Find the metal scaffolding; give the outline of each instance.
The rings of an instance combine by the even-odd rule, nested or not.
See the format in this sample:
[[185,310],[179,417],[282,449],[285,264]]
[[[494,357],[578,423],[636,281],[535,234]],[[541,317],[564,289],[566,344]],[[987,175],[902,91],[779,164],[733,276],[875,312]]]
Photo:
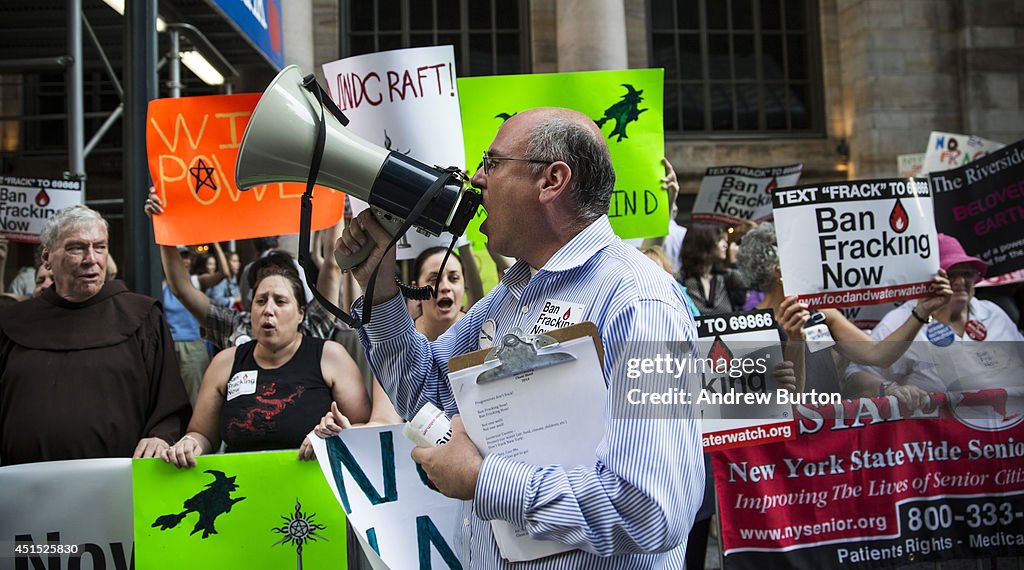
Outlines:
[[[124,278],[129,289],[158,297],[162,280],[157,247],[153,244],[151,222],[142,212],[142,206],[151,184],[146,153],[146,119],[149,102],[159,96],[158,72],[167,64],[169,77],[166,86],[171,97],[181,96],[184,85],[181,76],[179,50],[190,47],[203,54],[226,78],[223,90],[230,94],[231,80],[239,76],[237,71],[196,26],[186,23],[167,24],[169,51],[158,63],[157,0],[135,0],[125,3],[122,40],[122,69],[123,85],[82,5],[82,0],[66,0],[64,19],[66,31],[65,55],[0,60],[0,73],[50,72],[61,71],[64,76],[67,168],[63,172],[64,179],[82,181],[82,200],[92,207],[119,206],[123,211],[124,229],[122,237]],[[87,178],[85,161],[118,121],[122,120],[122,155],[123,173],[121,198],[87,199],[85,182]],[[83,73],[83,43],[87,39],[96,50],[105,72],[119,99],[119,104],[109,111],[86,113]],[[103,121],[86,141],[86,118],[103,117]],[[32,119],[46,118],[52,114],[35,114]]]

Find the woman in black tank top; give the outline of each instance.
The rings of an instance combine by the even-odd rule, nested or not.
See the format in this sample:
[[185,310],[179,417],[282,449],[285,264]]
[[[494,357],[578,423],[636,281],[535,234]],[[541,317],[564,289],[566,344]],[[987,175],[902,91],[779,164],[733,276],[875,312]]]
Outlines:
[[215,451],[223,439],[228,452],[300,448],[300,459],[312,459],[312,448],[304,438],[330,408],[332,401],[354,423],[365,422],[370,414],[370,403],[357,366],[340,344],[304,336],[297,331],[305,312],[305,298],[301,283],[293,271],[271,268],[257,278],[251,310],[254,341],[224,350],[213,359],[204,376],[187,434],[164,454],[164,460],[179,467],[194,466],[196,456]]

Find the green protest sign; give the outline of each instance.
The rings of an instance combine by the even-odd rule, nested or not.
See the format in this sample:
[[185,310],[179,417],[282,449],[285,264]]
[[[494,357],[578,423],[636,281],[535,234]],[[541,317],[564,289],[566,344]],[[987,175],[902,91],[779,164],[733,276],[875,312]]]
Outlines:
[[346,524],[343,511],[338,505],[316,462],[299,462],[294,451],[216,455],[199,457],[197,468],[180,470],[157,459],[134,460],[131,465],[134,502],[134,532],[136,567],[149,569],[197,567],[206,568],[328,568],[346,568]]
[[[612,227],[623,239],[666,235],[669,207],[666,194],[660,187],[660,179],[664,174],[660,161],[664,153],[663,118],[663,69],[640,69],[620,71],[606,71],[458,78],[467,167],[471,172],[480,165],[482,152],[486,150],[504,120],[521,111],[536,107],[551,106],[575,109],[594,119],[606,137],[616,173],[616,184],[609,211]],[[481,209],[467,231],[467,236],[477,248],[484,248],[486,238],[478,231],[485,214]]]

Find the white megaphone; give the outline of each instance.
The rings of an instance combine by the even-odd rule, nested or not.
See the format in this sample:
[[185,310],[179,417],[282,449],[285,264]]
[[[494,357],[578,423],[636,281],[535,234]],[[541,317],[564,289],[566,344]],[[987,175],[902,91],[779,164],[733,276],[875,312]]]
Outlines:
[[[392,152],[367,141],[346,129],[347,119],[339,112],[328,112],[311,89],[321,90],[311,76],[303,77],[298,67],[291,65],[282,70],[263,94],[249,121],[238,154],[236,169],[236,183],[241,190],[271,183],[307,181],[315,154],[322,114],[326,129],[326,139],[316,184],[345,192],[368,203],[377,220],[393,235],[401,228],[424,193],[434,185],[443,183],[435,196],[410,223],[422,233],[435,236],[446,230],[455,236],[462,235],[480,204],[480,193],[466,189],[463,175],[451,177],[451,170],[428,166],[400,153]],[[346,270],[363,262],[375,244],[370,240],[360,251],[350,256],[337,256],[340,265]],[[334,105],[328,100],[323,105]]]

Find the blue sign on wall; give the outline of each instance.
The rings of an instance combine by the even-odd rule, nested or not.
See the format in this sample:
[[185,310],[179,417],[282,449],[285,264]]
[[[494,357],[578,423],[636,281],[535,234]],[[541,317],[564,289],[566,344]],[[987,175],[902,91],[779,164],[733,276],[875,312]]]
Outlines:
[[284,64],[282,38],[282,29],[281,6],[280,0],[207,0],[215,7],[219,9],[225,16],[268,60],[276,69],[280,70]]

